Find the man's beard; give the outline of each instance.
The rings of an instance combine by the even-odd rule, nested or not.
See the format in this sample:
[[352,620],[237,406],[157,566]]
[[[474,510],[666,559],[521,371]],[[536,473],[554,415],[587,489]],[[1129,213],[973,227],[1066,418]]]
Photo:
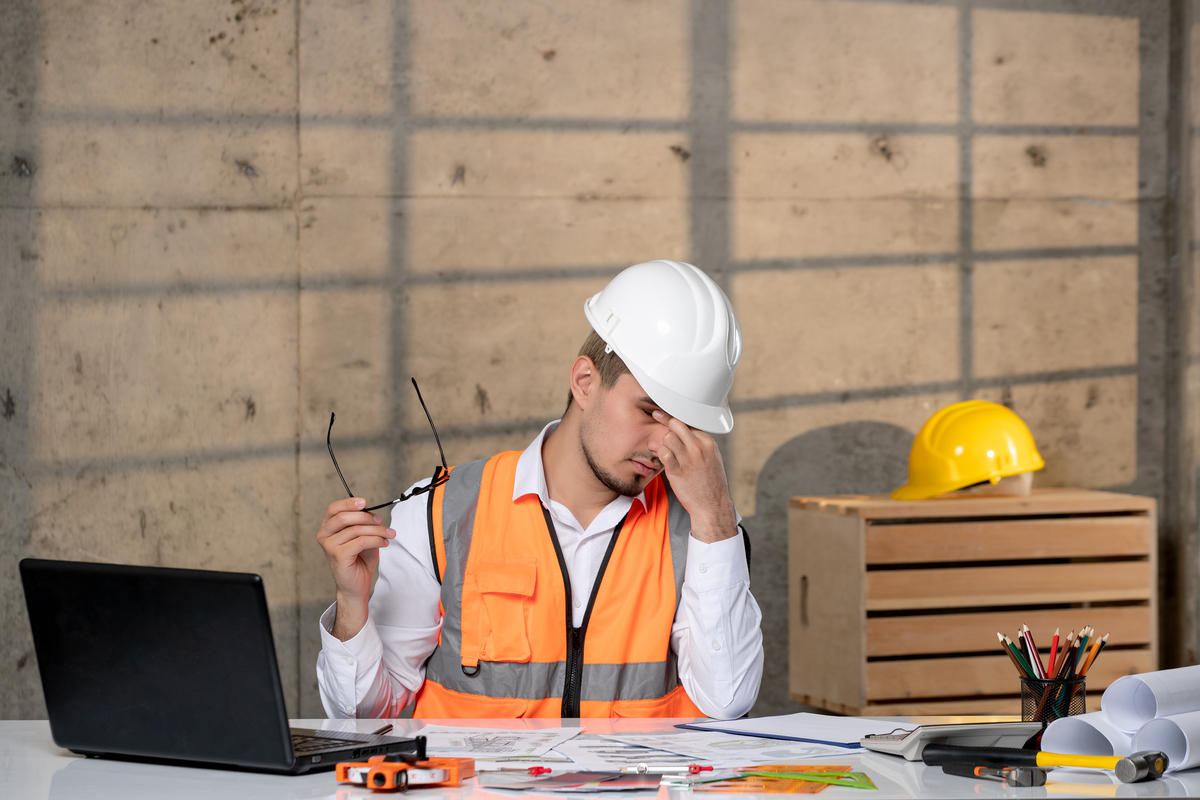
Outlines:
[[606,488],[620,495],[628,497],[636,497],[644,490],[637,477],[624,481],[601,467],[593,457],[588,446],[586,437],[581,430],[580,444],[587,463],[595,476]]

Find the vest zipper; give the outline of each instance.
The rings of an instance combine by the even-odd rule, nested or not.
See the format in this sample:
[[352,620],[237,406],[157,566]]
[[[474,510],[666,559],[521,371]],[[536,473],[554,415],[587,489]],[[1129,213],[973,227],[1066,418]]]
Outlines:
[[581,626],[573,627],[572,592],[569,573],[550,513],[543,504],[542,509],[564,582],[565,596],[567,657],[566,662],[566,673],[561,710],[561,717],[565,719],[579,718],[583,671],[583,655],[586,632],[599,588],[624,522],[624,518],[616,525],[595,580]]

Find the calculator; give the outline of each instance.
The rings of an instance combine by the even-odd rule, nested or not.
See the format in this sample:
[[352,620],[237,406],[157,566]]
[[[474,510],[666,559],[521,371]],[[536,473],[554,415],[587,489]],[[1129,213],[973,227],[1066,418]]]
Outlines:
[[860,740],[861,747],[875,751],[900,756],[910,761],[921,761],[923,748],[931,742],[978,747],[989,747],[994,746],[1020,748],[1035,745],[1030,742],[1039,735],[1043,727],[1042,722],[988,722],[938,725],[921,725],[911,729],[899,728],[889,733],[868,735]]

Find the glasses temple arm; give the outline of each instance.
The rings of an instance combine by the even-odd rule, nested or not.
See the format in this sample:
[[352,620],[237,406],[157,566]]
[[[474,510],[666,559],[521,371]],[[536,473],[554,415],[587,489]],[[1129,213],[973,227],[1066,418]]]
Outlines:
[[332,460],[340,480],[347,492],[348,496],[352,497],[354,496],[345,480],[333,451],[331,443],[331,432],[335,417],[335,413],[331,411],[331,418],[327,435],[327,447]]
[[412,383],[433,432],[438,448],[443,468],[448,472],[448,467],[438,433],[427,408],[420,391],[415,378],[411,378]]

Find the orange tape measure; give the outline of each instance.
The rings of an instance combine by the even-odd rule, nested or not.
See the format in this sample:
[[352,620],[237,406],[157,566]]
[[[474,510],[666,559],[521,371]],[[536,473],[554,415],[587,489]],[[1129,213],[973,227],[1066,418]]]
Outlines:
[[475,775],[474,760],[470,758],[432,758],[421,761],[388,760],[396,757],[382,756],[371,757],[367,762],[343,762],[336,765],[336,778],[338,782],[362,786],[379,791],[405,791],[412,786],[441,787],[458,787],[462,781]]

